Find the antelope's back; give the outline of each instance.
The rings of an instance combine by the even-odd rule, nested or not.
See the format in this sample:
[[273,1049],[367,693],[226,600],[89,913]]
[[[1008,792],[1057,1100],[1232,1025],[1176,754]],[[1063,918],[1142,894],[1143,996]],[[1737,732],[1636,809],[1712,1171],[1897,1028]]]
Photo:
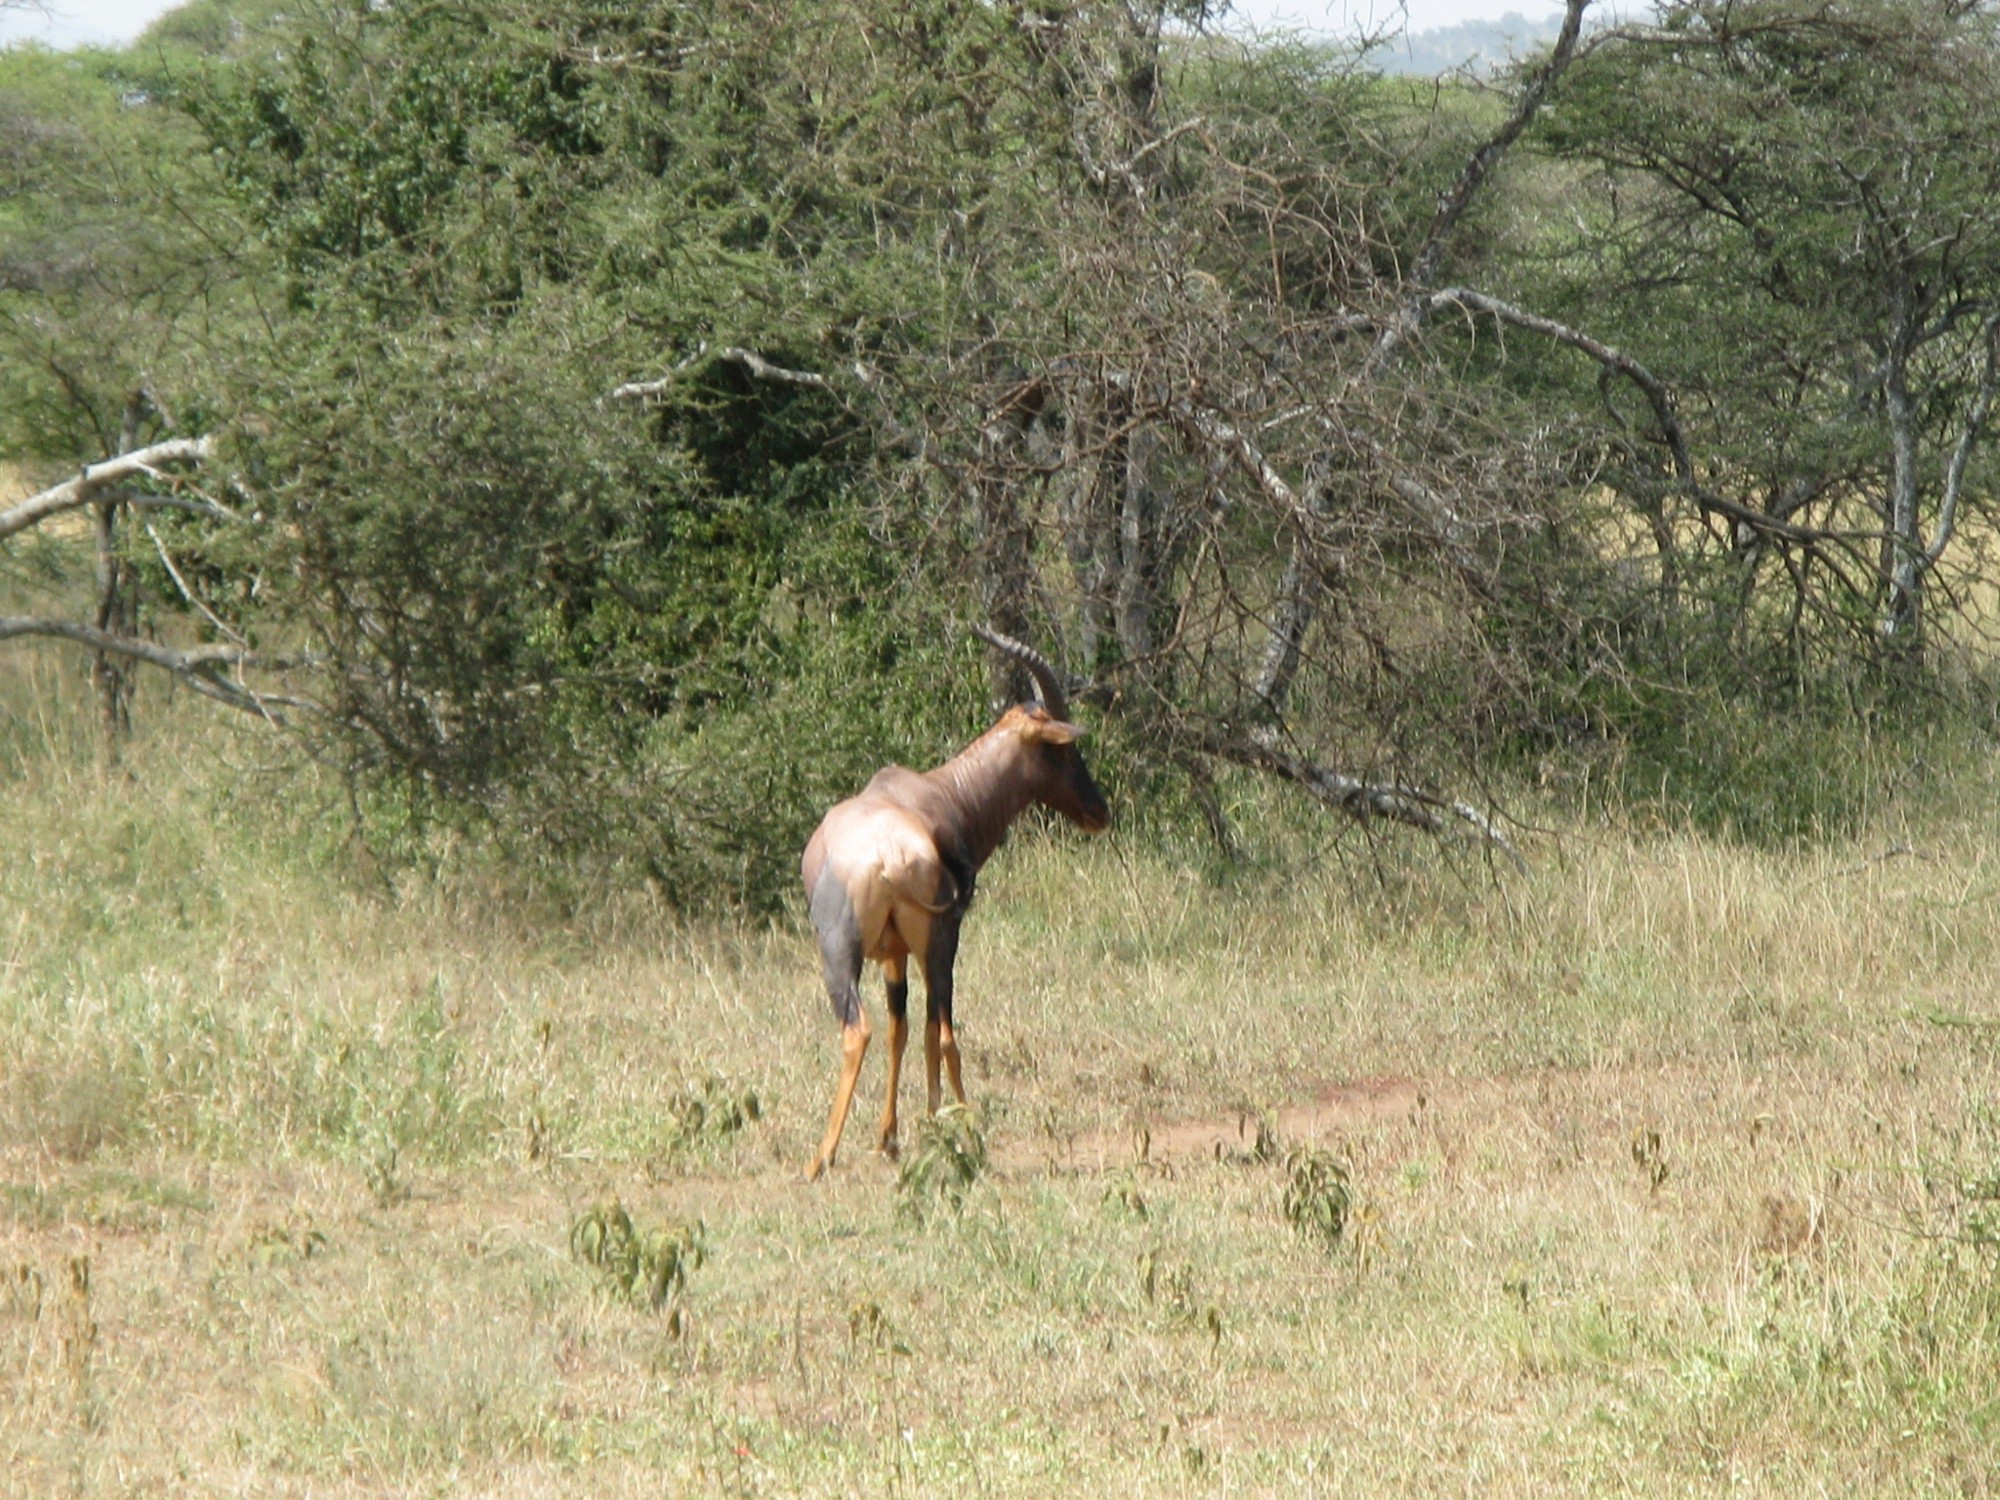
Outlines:
[[801,868],[814,912],[826,911],[834,891],[822,889],[829,881],[845,898],[861,939],[865,957],[876,960],[921,949],[931,915],[949,904],[955,888],[926,825],[917,814],[871,784],[870,789],[833,807],[808,842]]

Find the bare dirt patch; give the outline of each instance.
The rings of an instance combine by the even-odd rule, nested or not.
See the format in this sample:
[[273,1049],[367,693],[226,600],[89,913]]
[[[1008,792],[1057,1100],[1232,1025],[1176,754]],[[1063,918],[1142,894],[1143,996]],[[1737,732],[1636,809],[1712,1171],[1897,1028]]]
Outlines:
[[[1268,1123],[1281,1141],[1317,1141],[1351,1132],[1414,1120],[1441,1095],[1439,1084],[1398,1077],[1378,1077],[1329,1086],[1307,1101],[1280,1108]],[[1166,1122],[1144,1126],[1143,1153],[1150,1159],[1169,1162],[1193,1159],[1220,1159],[1255,1147],[1263,1122],[1246,1111],[1230,1117]],[[1096,1132],[1077,1141],[1079,1159],[1106,1159],[1133,1148],[1134,1131],[1120,1142],[1108,1132]],[[1445,1084],[1447,1093],[1458,1093],[1456,1086]]]
[[[1720,1076],[1678,1064],[1593,1069],[1549,1068],[1468,1078],[1418,1078],[1384,1075],[1326,1084],[1306,1098],[1266,1114],[1245,1110],[1193,1119],[1138,1119],[1125,1126],[1085,1131],[1066,1144],[1065,1164],[1076,1169],[1109,1168],[1139,1160],[1170,1165],[1233,1160],[1264,1146],[1427,1139],[1455,1156],[1467,1142],[1494,1131],[1539,1142],[1552,1157],[1625,1151],[1638,1134],[1670,1126],[1672,1133],[1747,1142],[1779,1130],[1788,1111],[1785,1089],[1755,1071],[1727,1070]],[[1031,1165],[1032,1152],[998,1143],[995,1155],[1012,1167]]]

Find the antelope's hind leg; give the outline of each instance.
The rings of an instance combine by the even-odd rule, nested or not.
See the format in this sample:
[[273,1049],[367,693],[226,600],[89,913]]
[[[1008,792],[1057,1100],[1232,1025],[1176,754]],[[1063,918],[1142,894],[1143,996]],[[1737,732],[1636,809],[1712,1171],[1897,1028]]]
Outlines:
[[826,1132],[816,1155],[804,1171],[807,1181],[818,1179],[834,1162],[870,1038],[870,1027],[860,996],[859,981],[863,960],[863,945],[857,916],[842,884],[830,874],[823,875],[811,896],[811,915],[822,957],[823,976],[834,1012],[842,1027],[842,1062]]
[[925,1057],[928,1107],[934,1115],[941,1105],[940,1070],[941,1064],[955,1101],[962,1106],[966,1101],[961,1079],[960,1058],[953,1025],[953,972],[958,941],[958,926],[955,918],[938,920],[933,926],[924,962],[926,997]]
[[887,1079],[885,1100],[878,1137],[878,1149],[893,1160],[898,1154],[898,1095],[902,1062],[908,1035],[907,1004],[907,954],[883,959],[886,982],[886,1004],[888,1019]]

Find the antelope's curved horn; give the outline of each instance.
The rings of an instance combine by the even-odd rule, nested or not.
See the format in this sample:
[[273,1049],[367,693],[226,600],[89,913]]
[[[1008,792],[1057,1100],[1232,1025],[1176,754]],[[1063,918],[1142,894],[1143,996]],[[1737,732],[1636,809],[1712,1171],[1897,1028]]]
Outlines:
[[1000,651],[1013,657],[1026,666],[1036,681],[1043,706],[1055,719],[1067,721],[1069,716],[1065,694],[1054,667],[1041,653],[1013,638],[975,623],[971,628],[974,634]]

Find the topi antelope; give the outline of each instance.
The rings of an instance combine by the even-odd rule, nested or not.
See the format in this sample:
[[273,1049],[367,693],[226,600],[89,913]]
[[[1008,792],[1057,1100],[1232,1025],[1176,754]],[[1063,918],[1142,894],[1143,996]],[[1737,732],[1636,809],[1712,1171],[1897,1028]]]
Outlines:
[[926,992],[925,1055],[929,1110],[939,1109],[941,1063],[957,1102],[965,1100],[953,1027],[953,962],[977,873],[999,845],[1012,822],[1031,803],[1041,803],[1093,833],[1107,828],[1110,812],[1077,747],[1083,731],[1068,720],[1064,694],[1053,667],[1038,652],[1008,637],[974,626],[979,637],[1026,665],[1038,685],[1040,702],[1009,707],[992,727],[950,761],[925,774],[894,765],[877,773],[860,794],[831,808],[807,844],[802,869],[828,993],[842,1029],[842,1061],[827,1130],[805,1176],[815,1180],[834,1162],[871,1034],[858,986],[864,959],[884,968],[889,1025],[888,1079],[877,1144],[887,1154],[896,1151],[898,1085],[907,1034],[908,965],[920,968]]

